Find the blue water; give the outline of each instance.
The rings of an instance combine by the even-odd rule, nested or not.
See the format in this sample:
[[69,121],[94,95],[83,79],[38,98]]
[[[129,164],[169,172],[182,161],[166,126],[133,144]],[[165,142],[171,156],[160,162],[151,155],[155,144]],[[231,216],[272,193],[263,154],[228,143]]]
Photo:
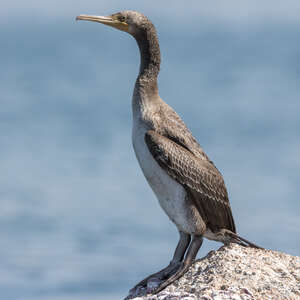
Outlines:
[[[0,29],[1,46],[0,63],[1,106],[0,113],[0,202],[0,282],[1,300],[36,300],[40,299],[65,300],[121,299],[137,281],[167,264],[171,257],[178,238],[176,230],[162,211],[138,168],[131,145],[131,111],[130,100],[139,62],[138,51],[133,39],[123,33],[96,25],[59,19],[60,21],[8,26]],[[163,57],[159,83],[161,97],[178,111],[223,174],[227,185],[239,234],[262,246],[296,255],[300,253],[299,233],[300,129],[300,64],[299,27],[275,25],[238,28],[203,23],[190,33],[170,28],[160,19],[159,32]],[[216,249],[220,244],[206,241],[198,256],[203,256],[211,249]]]

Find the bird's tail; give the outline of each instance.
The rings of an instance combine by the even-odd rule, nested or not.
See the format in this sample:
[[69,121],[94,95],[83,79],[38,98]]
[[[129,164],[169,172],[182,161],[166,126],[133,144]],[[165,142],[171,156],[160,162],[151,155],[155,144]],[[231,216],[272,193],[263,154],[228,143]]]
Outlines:
[[261,249],[265,249],[253,243],[242,237],[237,234],[230,231],[226,231],[226,235],[229,236],[230,240],[230,242],[236,243],[242,246],[256,248]]
[[218,237],[219,235],[219,239],[218,240],[223,242],[224,244],[235,243],[245,247],[249,247],[261,249],[265,249],[251,242],[235,233],[227,229],[221,229],[217,234]]

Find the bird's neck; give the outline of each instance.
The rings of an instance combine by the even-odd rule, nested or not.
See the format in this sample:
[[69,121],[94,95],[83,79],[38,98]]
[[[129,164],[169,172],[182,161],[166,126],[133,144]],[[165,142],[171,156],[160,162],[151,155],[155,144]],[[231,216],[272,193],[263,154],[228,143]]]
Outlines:
[[150,101],[158,97],[158,91],[157,78],[159,73],[160,67],[160,50],[157,35],[154,27],[150,27],[145,31],[135,36],[135,38],[138,44],[141,58],[139,74],[136,81],[135,88],[135,94],[139,94],[141,98],[147,99]]

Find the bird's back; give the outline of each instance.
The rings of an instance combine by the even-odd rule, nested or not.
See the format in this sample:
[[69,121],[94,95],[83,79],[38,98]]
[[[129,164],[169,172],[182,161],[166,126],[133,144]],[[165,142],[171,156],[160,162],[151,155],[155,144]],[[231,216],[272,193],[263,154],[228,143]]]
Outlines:
[[[153,190],[155,190],[151,181],[146,173],[154,174],[153,170],[149,172],[149,170],[158,164],[160,168],[156,170],[170,178],[173,185],[174,180],[177,184],[177,190],[184,189],[184,193],[181,192],[182,197],[188,197],[190,202],[196,207],[201,219],[203,220],[209,230],[213,232],[217,231],[223,228],[235,232],[235,227],[228,198],[227,192],[222,175],[210,160],[184,123],[178,115],[171,107],[161,100],[155,104],[155,109],[145,106],[135,112],[134,117],[133,142],[138,159],[145,175]],[[139,157],[143,151],[145,157],[149,157],[146,159]],[[155,175],[157,181],[159,182],[159,176]],[[171,183],[167,188],[171,189]],[[155,192],[158,198],[161,197]],[[147,134],[151,130],[151,135]],[[151,157],[148,156],[150,151]]]

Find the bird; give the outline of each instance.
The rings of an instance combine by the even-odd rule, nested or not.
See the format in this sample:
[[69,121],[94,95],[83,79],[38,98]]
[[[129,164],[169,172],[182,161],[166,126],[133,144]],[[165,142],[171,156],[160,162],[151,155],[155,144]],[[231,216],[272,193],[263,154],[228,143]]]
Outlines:
[[128,33],[136,40],[140,53],[140,69],[134,87],[132,101],[133,124],[132,129],[132,141],[135,154],[144,175],[157,198],[161,207],[170,219],[176,226],[179,233],[179,240],[171,261],[165,268],[147,277],[134,286],[129,292],[132,297],[143,292],[156,294],[185,274],[194,261],[204,238],[228,244],[232,242],[245,246],[260,248],[260,247],[238,235],[232,213],[228,195],[223,176],[210,159],[179,116],[169,105],[160,98],[158,90],[158,76],[160,69],[161,58],[157,32],[152,22],[144,15],[138,11],[125,10],[108,16],[86,15],[79,15],[75,19],[101,23]]

